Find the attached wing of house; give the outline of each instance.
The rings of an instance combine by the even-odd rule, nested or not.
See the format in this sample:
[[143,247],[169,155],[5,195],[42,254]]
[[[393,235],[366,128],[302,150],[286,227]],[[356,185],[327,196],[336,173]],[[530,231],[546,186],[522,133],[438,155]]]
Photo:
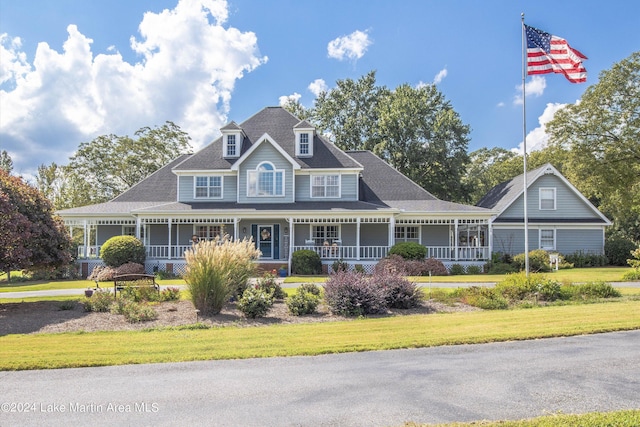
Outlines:
[[[547,164],[527,173],[527,201],[529,240],[529,250],[540,248],[569,255],[578,252],[604,254],[604,236],[605,228],[612,223],[587,199],[551,164]],[[477,206],[498,211],[497,215],[492,221],[493,251],[511,254],[524,253],[524,175],[519,175],[511,180],[500,184],[493,188],[478,202]]]
[[267,107],[240,124],[232,122],[221,128],[222,136],[195,154],[181,156],[109,202],[58,212],[71,229],[82,228],[85,241],[78,251],[86,273],[99,261],[100,246],[113,235],[130,234],[139,237],[147,248],[147,269],[160,268],[180,273],[184,266],[184,252],[192,247],[192,240],[211,239],[225,233],[236,239],[252,238],[262,253],[261,261],[267,269],[289,264],[293,252],[300,249],[314,249],[327,265],[338,259],[369,268],[386,255],[390,247],[398,241],[416,241],[427,247],[429,257],[436,257],[446,263],[484,263],[490,256],[489,226],[493,210],[439,200],[369,151],[345,152],[317,133],[313,126],[279,107]]

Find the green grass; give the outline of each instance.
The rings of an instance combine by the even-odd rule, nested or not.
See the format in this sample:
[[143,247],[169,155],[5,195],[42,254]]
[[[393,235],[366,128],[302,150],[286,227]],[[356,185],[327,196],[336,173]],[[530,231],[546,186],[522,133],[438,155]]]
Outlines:
[[[59,280],[57,281],[34,281],[10,283],[0,282],[0,293],[13,292],[39,291],[46,290],[74,289],[89,288],[95,288],[95,282],[90,280]],[[185,281],[181,279],[156,279],[156,283],[162,286],[186,285]],[[111,280],[106,282],[99,282],[100,287],[105,288],[113,288],[113,283]]]
[[597,304],[550,307],[528,310],[487,311],[424,315],[414,315],[311,324],[279,325],[255,328],[227,327],[206,329],[180,328],[157,329],[148,331],[119,331],[115,332],[9,335],[0,338],[0,370],[39,369],[206,360],[308,355],[493,342],[498,341],[521,340],[626,330],[640,329],[640,300]]
[[[584,268],[566,269],[545,273],[548,277],[561,282],[567,281],[574,282],[601,281],[612,282],[617,282],[622,281],[622,276],[632,268],[628,267],[599,267],[597,268]],[[505,275],[497,275],[480,274],[476,275],[435,276],[430,277],[426,276],[412,276],[410,279],[415,282],[422,283],[427,283],[430,281],[434,283],[493,283],[498,282],[504,279]],[[292,276],[285,279],[285,283],[317,283],[326,281],[327,276]]]
[[11,304],[25,302],[55,301],[61,301],[75,300],[79,301],[83,298],[79,295],[70,295],[66,296],[39,296],[35,297],[15,298],[0,298],[0,304]]
[[543,416],[529,419],[514,421],[478,421],[466,423],[428,424],[405,423],[405,427],[464,427],[471,426],[494,427],[573,427],[577,426],[584,427],[600,427],[604,426],[627,427],[635,427],[640,425],[640,410],[624,410],[600,413],[596,412],[584,414],[556,414]]

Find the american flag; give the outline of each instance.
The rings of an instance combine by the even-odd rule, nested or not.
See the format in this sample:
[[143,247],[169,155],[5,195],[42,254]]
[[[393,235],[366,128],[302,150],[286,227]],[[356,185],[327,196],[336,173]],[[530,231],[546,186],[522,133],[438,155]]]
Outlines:
[[557,73],[564,74],[567,79],[573,83],[580,83],[586,81],[587,72],[581,62],[588,58],[577,50],[572,48],[565,39],[550,34],[530,26],[525,25],[527,44],[527,74],[530,75],[552,73]]

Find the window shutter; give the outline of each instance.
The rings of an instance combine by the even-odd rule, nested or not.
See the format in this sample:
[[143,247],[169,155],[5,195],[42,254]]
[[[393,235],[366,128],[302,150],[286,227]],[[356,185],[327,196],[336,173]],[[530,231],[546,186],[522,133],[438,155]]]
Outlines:
[[273,241],[274,247],[273,249],[274,259],[278,259],[280,258],[279,254],[280,236],[280,225],[278,224],[274,224],[274,232]]

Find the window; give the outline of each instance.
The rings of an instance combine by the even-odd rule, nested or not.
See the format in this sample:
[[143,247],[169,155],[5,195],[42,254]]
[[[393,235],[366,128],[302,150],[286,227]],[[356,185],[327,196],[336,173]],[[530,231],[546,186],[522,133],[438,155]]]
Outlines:
[[197,176],[195,183],[195,198],[222,198],[222,176]]
[[555,204],[556,196],[556,188],[540,188],[539,193],[539,210],[555,210],[556,208]]
[[555,230],[551,229],[540,229],[540,248],[547,250],[555,250]]
[[256,170],[248,171],[248,188],[247,192],[248,196],[253,197],[284,196],[284,171],[275,169],[271,163],[263,162],[257,166]]
[[340,196],[340,175],[313,175],[311,178],[311,197],[317,197],[336,198]]
[[194,234],[198,236],[199,240],[212,240],[216,237],[221,236],[222,232],[222,226],[218,225],[199,225],[195,227]]
[[312,238],[315,242],[315,246],[320,246],[327,245],[332,245],[335,241],[340,239],[340,227],[337,225],[318,225],[312,227]]
[[226,154],[227,157],[233,157],[237,156],[236,135],[227,135],[227,139]]
[[[125,225],[122,229],[122,235],[126,235],[135,237],[136,235],[136,226],[132,225]],[[147,233],[146,232],[146,225],[144,225],[140,227],[140,239],[144,244],[148,244],[148,242],[146,238]]]
[[307,133],[301,133],[300,136],[300,141],[299,154],[302,155],[308,155],[309,153],[309,134]]
[[395,241],[412,241],[419,242],[419,227],[415,226],[395,226]]

